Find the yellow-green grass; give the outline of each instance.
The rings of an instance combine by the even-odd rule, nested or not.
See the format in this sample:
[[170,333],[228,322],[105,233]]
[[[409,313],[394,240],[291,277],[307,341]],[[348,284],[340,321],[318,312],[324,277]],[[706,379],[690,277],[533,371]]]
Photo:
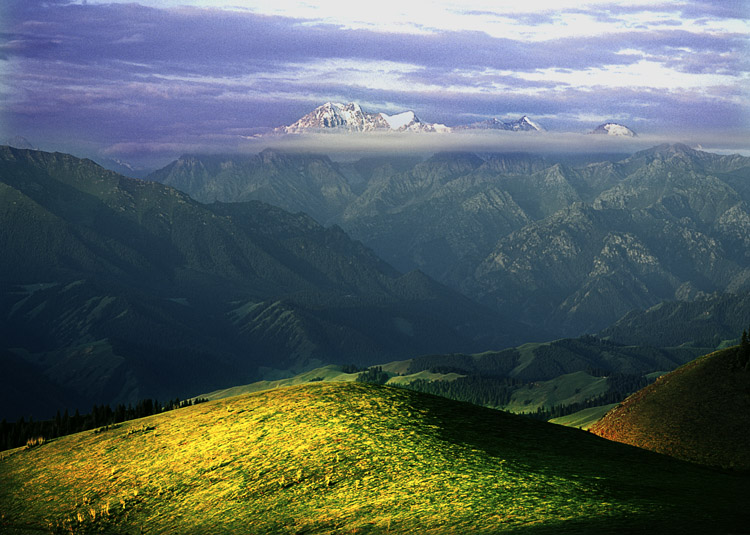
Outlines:
[[34,448],[5,452],[0,462],[0,533],[22,533],[33,530],[81,533],[393,533],[462,534],[510,532],[527,533],[707,533],[743,531],[750,523],[745,507],[749,479],[738,475],[721,473],[602,439],[588,433],[399,388],[353,383],[322,383],[318,382],[213,401],[122,424],[119,428],[64,437]]
[[555,418],[549,420],[550,423],[587,430],[605,415],[609,411],[618,405],[615,403],[605,405],[587,408],[568,415]]
[[212,400],[285,387],[304,384],[317,381],[336,382],[351,382],[356,381],[359,373],[346,373],[342,371],[342,366],[336,365],[327,365],[288,378],[273,380],[265,380],[214,391],[197,396],[192,399],[207,399]]
[[[326,365],[288,378],[273,380],[264,380],[214,391],[197,396],[192,400],[199,399],[215,400],[244,394],[309,383],[318,381],[331,382],[353,382],[357,380],[360,372],[350,373],[343,372],[341,365]],[[436,380],[449,381],[466,376],[456,373],[437,373],[426,370],[411,374],[406,374],[410,360],[390,362],[380,367],[386,372],[396,374],[389,378],[386,384],[397,386],[404,386],[415,381],[422,380],[432,381]]]

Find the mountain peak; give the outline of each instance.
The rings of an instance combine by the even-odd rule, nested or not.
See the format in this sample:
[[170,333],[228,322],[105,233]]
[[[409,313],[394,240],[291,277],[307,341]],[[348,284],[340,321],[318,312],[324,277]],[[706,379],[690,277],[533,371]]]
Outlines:
[[534,131],[545,131],[545,128],[533,121],[527,116],[523,115],[519,120],[507,123],[511,125],[513,130]]
[[490,119],[469,124],[455,127],[454,130],[493,130],[516,131],[522,131],[543,132],[547,130],[524,114],[522,117],[514,121],[504,122],[494,117]]
[[544,132],[546,129],[525,115],[514,121],[504,122],[495,118],[453,128],[439,123],[430,123],[421,121],[412,109],[391,115],[384,112],[374,113],[365,112],[358,103],[350,102],[346,104],[328,101],[290,125],[277,127],[271,133],[276,134],[298,134],[312,132],[336,132],[353,133],[379,131],[388,132],[438,132],[445,133],[463,130],[492,130]]
[[637,134],[627,126],[613,122],[606,122],[596,127],[590,134],[604,135],[624,137],[637,137]]
[[274,129],[273,133],[298,133],[328,130],[332,129],[350,132],[365,132],[388,128],[388,124],[383,118],[376,114],[371,114],[364,112],[359,104],[352,102],[345,104],[328,101],[289,126],[284,126]]
[[380,115],[388,124],[392,130],[397,130],[406,129],[410,126],[421,122],[417,117],[413,111],[406,111],[393,115],[388,115],[384,113],[380,113]]
[[29,140],[22,136],[18,135],[8,139],[4,143],[5,145],[18,149],[38,150],[36,148]]

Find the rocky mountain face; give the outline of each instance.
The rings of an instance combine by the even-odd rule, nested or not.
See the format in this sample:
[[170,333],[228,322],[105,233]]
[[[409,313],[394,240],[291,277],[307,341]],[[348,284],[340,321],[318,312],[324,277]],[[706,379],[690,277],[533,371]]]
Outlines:
[[166,167],[151,174],[148,178],[187,192],[195,199],[202,202],[240,202],[250,200],[258,200],[281,207],[290,212],[304,212],[322,223],[328,222],[356,199],[348,181],[341,173],[337,165],[326,156],[293,154],[270,150],[266,150],[251,157],[233,156],[207,156],[186,155]]
[[517,131],[545,131],[544,127],[533,121],[527,116],[523,116],[515,121],[504,122],[494,118],[466,125],[454,127],[453,130],[459,131],[462,130],[494,130]]
[[[616,160],[571,163],[572,159],[515,154],[437,154],[424,161],[371,160],[360,164],[325,164],[333,184],[350,184],[327,212],[318,208],[320,193],[310,193],[309,212],[321,214],[321,220],[335,222],[401,271],[417,268],[486,305],[563,337],[602,330],[631,310],[648,308],[664,300],[690,300],[716,292],[742,292],[750,287],[750,158],[712,154],[680,145],[663,145]],[[275,181],[291,191],[277,202],[288,208],[293,186],[308,188],[306,180],[291,174],[289,182]],[[190,194],[201,194],[203,183],[183,188]],[[236,177],[242,183],[253,184],[257,177]],[[175,177],[172,184],[189,182]],[[310,162],[321,157],[305,156]]]
[[[293,214],[261,202],[201,204],[171,186],[119,176],[91,162],[66,155],[0,147],[0,312],[0,356],[4,371],[0,390],[7,393],[28,391],[39,395],[34,401],[45,407],[89,406],[93,403],[135,402],[146,397],[168,398],[205,390],[208,384],[219,387],[271,374],[273,370],[301,370],[325,362],[369,364],[383,360],[439,351],[503,347],[518,341],[525,329],[417,272],[401,274],[337,227],[324,228],[304,213]],[[24,404],[28,396],[12,397],[3,406],[7,410]]]
[[[497,307],[512,306],[523,299],[526,320],[547,316],[551,322],[570,328],[598,329],[612,322],[631,309],[648,307],[666,299],[691,299],[707,293],[748,289],[750,270],[747,236],[750,231],[747,195],[733,189],[718,170],[729,164],[720,156],[706,155],[683,146],[666,146],[634,155],[610,168],[611,181],[587,202],[585,198],[498,241],[494,249],[477,268],[471,281],[474,295],[496,300]],[[738,173],[750,178],[750,160],[730,157],[738,166],[728,173],[733,177]]]
[[326,132],[360,133],[365,132],[448,132],[466,130],[544,131],[543,127],[526,116],[514,121],[503,122],[495,118],[467,125],[452,127],[437,123],[422,122],[411,110],[392,115],[384,113],[371,113],[363,111],[359,104],[351,102],[347,104],[328,102],[304,116],[290,125],[277,127],[270,132],[272,135]]
[[283,126],[275,129],[273,133],[293,134],[316,130],[333,129],[350,132],[370,132],[375,130],[390,129],[389,123],[379,114],[365,113],[357,103],[342,104],[329,102],[314,110],[289,126]]

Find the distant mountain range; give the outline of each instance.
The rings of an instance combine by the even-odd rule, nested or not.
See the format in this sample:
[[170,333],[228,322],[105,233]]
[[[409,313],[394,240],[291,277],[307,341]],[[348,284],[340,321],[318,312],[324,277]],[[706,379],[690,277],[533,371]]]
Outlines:
[[[359,104],[353,102],[345,103],[326,102],[290,125],[274,128],[269,134],[274,135],[324,132],[333,133],[400,132],[421,132],[442,133],[489,130],[497,130],[519,132],[546,132],[545,128],[537,122],[525,115],[516,120],[504,121],[494,118],[463,125],[450,127],[443,124],[424,122],[411,110],[391,115],[382,112],[370,113],[363,110]],[[611,121],[600,125],[589,133],[623,137],[635,137],[636,133],[626,126]]]
[[352,102],[347,104],[327,102],[290,125],[275,128],[271,134],[297,134],[311,132],[434,132],[446,133],[456,131],[473,130],[546,131],[543,127],[526,116],[514,121],[504,122],[495,118],[466,125],[451,127],[437,123],[427,123],[420,120],[413,111],[407,111],[392,115],[384,113],[370,113],[363,111],[360,105]]
[[173,397],[301,371],[330,363],[368,365],[426,354],[467,353],[595,332],[623,344],[716,347],[736,337],[737,318],[747,310],[750,291],[750,158],[710,154],[681,145],[663,145],[628,156],[601,161],[521,154],[438,153],[427,159],[383,156],[341,163],[324,156],[266,150],[254,156],[185,156],[149,177],[185,191],[198,200],[160,183],[129,179],[72,156],[3,147],[0,151],[0,248],[0,355],[4,368],[3,407],[23,409],[135,400],[148,396]]
[[259,199],[293,211],[304,211],[325,224],[335,223],[403,272],[417,268],[489,306],[563,337],[602,330],[631,310],[649,308],[665,300],[692,300],[718,292],[744,292],[750,289],[750,157],[714,155],[678,144],[658,146],[626,157],[568,163],[565,158],[518,154],[438,153],[426,160],[380,157],[339,164],[322,155],[300,155],[267,150],[254,157],[186,156],[149,177],[183,190],[203,202]]

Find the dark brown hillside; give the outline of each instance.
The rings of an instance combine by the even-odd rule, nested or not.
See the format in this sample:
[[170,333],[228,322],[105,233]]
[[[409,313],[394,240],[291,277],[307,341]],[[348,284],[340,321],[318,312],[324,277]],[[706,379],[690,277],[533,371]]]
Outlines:
[[738,348],[729,348],[697,359],[660,378],[654,383],[632,395],[593,426],[591,431],[603,437],[691,461],[714,466],[750,469],[750,370],[740,364]]

